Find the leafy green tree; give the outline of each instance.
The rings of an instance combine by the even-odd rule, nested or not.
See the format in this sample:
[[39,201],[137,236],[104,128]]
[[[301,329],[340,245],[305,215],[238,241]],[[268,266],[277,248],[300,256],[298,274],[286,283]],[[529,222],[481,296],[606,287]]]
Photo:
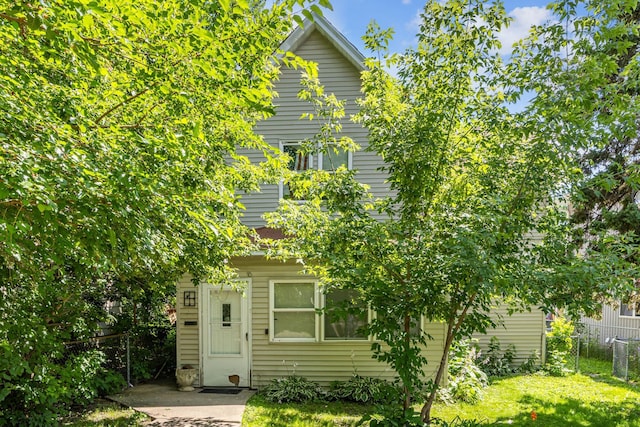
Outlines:
[[[446,368],[446,356],[454,340],[492,326],[490,311],[498,300],[515,310],[525,309],[532,303],[546,308],[558,303],[572,304],[575,309],[593,306],[591,285],[602,281],[618,254],[607,252],[606,257],[586,259],[569,242],[571,229],[562,197],[575,175],[576,164],[569,141],[550,138],[548,131],[539,133],[535,116],[511,113],[507,107],[519,94],[511,69],[500,58],[498,34],[510,22],[500,2],[490,5],[474,0],[452,0],[447,2],[428,1],[423,12],[417,48],[400,55],[386,55],[385,48],[391,33],[372,26],[364,38],[368,48],[379,52],[377,59],[370,59],[363,80],[362,108],[356,119],[369,130],[369,149],[381,157],[391,190],[389,196],[375,201],[355,179],[355,173],[342,168],[333,174],[315,173],[304,204],[283,201],[278,213],[267,216],[271,224],[296,237],[277,250],[280,256],[299,255],[308,271],[321,277],[326,289],[350,289],[377,314],[366,329],[381,342],[373,342],[374,357],[391,365],[399,375],[405,392],[404,415],[409,420],[412,398],[428,392],[419,418],[430,423],[430,410]],[[445,324],[444,349],[432,383],[424,390],[425,347],[431,337],[417,330],[421,319]],[[384,69],[396,66],[397,78],[391,77]],[[327,148],[326,136],[313,143]],[[570,301],[567,290],[579,289]],[[602,294],[610,288],[599,286]]]
[[[66,366],[62,342],[92,334],[100,317],[101,295],[114,283],[134,283],[143,276],[147,288],[164,285],[186,270],[201,278],[225,271],[227,258],[249,248],[248,230],[240,224],[242,207],[234,191],[256,189],[259,182],[276,181],[284,165],[282,158],[252,131],[255,122],[272,114],[272,86],[281,64],[310,68],[305,62],[277,48],[295,20],[301,20],[292,9],[308,7],[318,13],[320,6],[330,6],[326,0],[283,0],[268,3],[260,0],[221,1],[81,0],[38,2],[0,0],[0,243],[0,360],[24,360],[16,366],[2,365],[3,388],[0,398],[19,420],[3,413],[0,418],[12,424],[33,423],[41,425],[50,423],[36,417],[75,399],[70,381],[81,377],[82,362]],[[236,150],[247,146],[264,152],[266,161],[254,166]]]
[[520,120],[537,129],[531,138],[554,141],[565,148],[565,155],[578,159],[572,180],[571,205],[572,221],[575,225],[573,243],[591,259],[609,260],[610,280],[588,281],[592,286],[550,285],[556,295],[556,305],[570,307],[574,313],[580,309],[571,302],[580,301],[584,310],[597,314],[604,301],[617,293],[608,291],[620,277],[627,277],[626,283],[618,293],[617,298],[627,296],[637,290],[633,278],[637,276],[640,215],[637,196],[640,185],[638,123],[640,83],[638,77],[640,70],[639,51],[640,5],[638,1],[582,1],[556,1],[549,6],[557,18],[545,25],[533,28],[530,36],[516,46],[511,67],[515,97],[523,93],[533,94],[533,100],[521,114]]

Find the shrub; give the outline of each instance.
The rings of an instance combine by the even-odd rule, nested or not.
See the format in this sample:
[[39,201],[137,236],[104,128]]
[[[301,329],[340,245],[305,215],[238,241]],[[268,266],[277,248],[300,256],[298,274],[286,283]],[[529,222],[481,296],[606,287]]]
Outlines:
[[547,349],[550,351],[557,350],[566,353],[572,349],[573,345],[572,336],[575,330],[574,325],[568,319],[561,317],[557,317],[551,324],[551,329],[547,334]]
[[522,373],[534,373],[539,371],[540,367],[539,362],[540,364],[540,355],[538,351],[534,350],[530,355],[527,360],[518,367],[518,371]]
[[573,324],[568,320],[559,316],[551,324],[551,330],[547,334],[547,359],[544,370],[551,375],[556,376],[564,376],[569,371],[566,367],[567,362],[566,358],[573,346],[573,341],[572,336],[575,330]]
[[282,378],[274,379],[266,386],[260,392],[267,400],[273,403],[303,403],[311,401],[325,400],[325,393],[318,384],[300,376],[292,375]]
[[330,399],[343,400],[362,403],[389,403],[396,402],[400,403],[402,398],[402,392],[394,385],[382,379],[354,375],[349,381],[337,382],[332,383],[329,394]]
[[558,350],[553,350],[548,353],[546,364],[545,363],[544,371],[550,375],[555,376],[565,376],[569,371],[566,366],[566,352],[562,352]]
[[503,376],[514,372],[513,363],[516,356],[515,345],[514,347],[511,343],[503,353],[502,351],[499,339],[495,336],[492,336],[490,340],[489,347],[486,357],[479,362],[480,367],[487,375],[494,376]]
[[475,362],[477,357],[477,348],[475,344],[478,340],[467,340],[456,341],[452,346],[449,355],[448,386],[440,391],[440,398],[445,401],[462,401],[470,403],[477,402],[482,396],[483,391],[488,385],[488,379],[486,375]]

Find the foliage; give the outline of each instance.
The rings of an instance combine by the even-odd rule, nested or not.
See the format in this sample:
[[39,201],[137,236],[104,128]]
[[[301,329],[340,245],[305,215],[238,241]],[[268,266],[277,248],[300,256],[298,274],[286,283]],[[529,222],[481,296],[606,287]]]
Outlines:
[[566,353],[570,351],[573,347],[573,336],[575,328],[571,321],[563,317],[557,317],[551,324],[551,330],[547,334],[547,348],[550,350],[555,350]]
[[337,381],[332,383],[329,392],[329,396],[333,399],[364,403],[380,404],[384,403],[388,404],[401,401],[401,391],[391,383],[379,378],[363,377],[359,375],[355,375],[347,381]]
[[547,373],[553,376],[563,376],[567,375],[570,371],[567,367],[567,353],[559,350],[551,350],[547,352],[547,357],[543,370]]
[[[30,341],[29,337],[25,337],[24,345],[29,347],[29,351],[5,341],[0,341],[0,375],[4,386],[0,394],[0,425],[38,426],[55,424],[59,415],[67,413],[71,405],[87,403],[96,396],[95,380],[102,373],[100,368],[103,361],[103,355],[99,352],[85,352],[78,355],[65,355],[63,344],[40,339]],[[23,359],[23,354],[28,357]]]
[[318,384],[303,377],[292,375],[286,377],[274,379],[259,392],[270,402],[285,403],[293,402],[298,403],[302,403],[312,401],[325,400],[326,394]]
[[[96,368],[90,353],[73,365],[64,356],[62,343],[92,337],[99,321],[107,320],[103,302],[115,286],[134,301],[143,288],[148,294],[171,283],[186,270],[198,278],[227,274],[226,259],[250,249],[249,231],[239,222],[243,207],[234,191],[257,189],[260,182],[276,182],[285,168],[285,160],[252,131],[255,123],[273,113],[272,85],[281,63],[303,68],[313,76],[314,68],[299,58],[278,50],[278,45],[291,28],[294,6],[321,12],[317,5],[330,6],[328,0],[230,1],[138,0],[19,2],[0,0],[0,155],[0,342],[8,360],[16,361],[0,370],[5,386],[0,394],[4,422],[46,425],[73,400],[81,401],[94,391],[86,389]],[[265,162],[253,166],[239,151],[250,146],[264,153]]]
[[526,361],[519,366],[517,370],[518,373],[532,374],[536,372],[540,369],[540,365],[541,359],[540,354],[538,350],[534,350],[529,356]]
[[515,346],[509,345],[506,350],[502,351],[499,340],[496,336],[492,336],[489,345],[485,358],[480,355],[478,362],[479,366],[487,375],[494,376],[503,376],[512,373],[516,370],[514,366],[514,360],[516,355]]
[[478,357],[477,344],[477,340],[464,339],[454,342],[449,352],[448,364],[447,387],[439,390],[440,399],[447,402],[460,401],[471,403],[476,402],[482,398],[483,391],[488,385],[488,381],[487,374],[475,363]]
[[[622,299],[631,303],[638,298],[636,278],[640,222],[636,197],[640,184],[638,148],[639,64],[638,19],[640,15],[640,4],[636,1],[586,1],[560,0],[549,5],[555,17],[544,25],[532,28],[530,36],[517,45],[512,56],[513,94],[517,97],[524,93],[533,98],[520,116],[527,123],[534,123],[538,130],[530,136],[537,140],[555,141],[566,148],[564,154],[577,160],[564,194],[571,204],[572,236],[563,243],[568,250],[587,259],[594,270],[610,270],[608,274],[594,278],[587,274],[574,281],[550,281],[546,289],[549,300],[547,308],[564,307],[566,313],[573,316],[583,311],[596,315],[600,313],[603,301]],[[570,276],[577,258],[569,257],[556,268],[557,278]]]
[[91,387],[96,393],[96,395],[102,397],[115,394],[120,392],[128,386],[126,381],[122,374],[105,368],[103,368],[98,370],[94,376]]
[[543,369],[551,375],[558,376],[566,375],[569,371],[567,367],[567,357],[573,347],[573,335],[575,328],[572,322],[562,317],[557,317],[551,324],[551,329],[547,334],[547,360]]

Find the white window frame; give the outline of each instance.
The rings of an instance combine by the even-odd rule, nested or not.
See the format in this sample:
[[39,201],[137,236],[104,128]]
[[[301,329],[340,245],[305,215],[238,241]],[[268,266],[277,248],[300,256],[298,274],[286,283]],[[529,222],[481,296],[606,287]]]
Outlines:
[[629,315],[630,314],[622,314],[622,308],[624,307],[628,307],[628,305],[620,300],[620,306],[618,310],[618,314],[620,318],[633,319],[640,319],[640,313],[637,309],[640,307],[640,303],[636,303],[633,309],[631,310],[633,314]]
[[[310,165],[308,170],[323,170],[323,153],[320,152],[315,154],[309,153],[309,161]],[[303,138],[299,140],[279,140],[279,148],[281,152],[284,152],[284,146],[301,146]],[[347,150],[347,169],[352,170],[353,168],[353,152]],[[278,195],[279,199],[284,199],[284,181],[280,180],[278,188]]]
[[[307,280],[303,279],[287,279],[283,280],[269,280],[269,338],[270,342],[318,342],[320,334],[320,317],[317,311],[320,303],[319,288],[319,281],[312,279]],[[279,312],[299,312],[302,311],[313,311],[315,326],[314,330],[315,336],[310,338],[275,338],[275,323],[274,321],[275,314]],[[275,284],[289,284],[291,283],[306,284],[310,283],[314,285],[314,299],[313,308],[275,308]]]
[[[325,321],[326,313],[323,312],[320,320],[321,324],[321,336],[323,342],[332,343],[357,342],[367,342],[372,340],[372,336],[368,335],[363,338],[341,338],[327,339],[325,335]],[[371,309],[367,307],[367,315],[366,319],[367,323],[370,323],[372,319],[373,313]],[[326,293],[322,293],[322,307],[326,309]]]

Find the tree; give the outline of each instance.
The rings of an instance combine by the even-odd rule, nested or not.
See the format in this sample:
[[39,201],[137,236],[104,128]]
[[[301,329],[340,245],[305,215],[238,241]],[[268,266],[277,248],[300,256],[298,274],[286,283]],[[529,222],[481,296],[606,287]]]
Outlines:
[[[33,418],[50,410],[57,400],[74,399],[64,395],[68,385],[51,383],[45,368],[64,359],[62,342],[83,337],[95,328],[100,303],[88,295],[98,295],[114,282],[131,283],[144,276],[148,285],[167,283],[186,270],[201,278],[226,270],[225,259],[249,247],[248,231],[240,223],[242,207],[234,191],[256,189],[259,182],[276,181],[285,163],[252,129],[256,121],[272,114],[272,86],[280,64],[308,67],[302,60],[278,50],[278,45],[291,28],[292,8],[309,6],[318,13],[318,1],[279,0],[266,7],[264,1],[122,0],[87,1],[73,0],[45,2],[0,2],[0,174],[0,347],[5,361],[20,360],[19,368],[0,364],[0,373],[9,372],[0,399],[18,415],[31,413],[31,420],[12,420],[16,422],[50,423]],[[241,146],[263,150],[267,161],[255,166],[236,152]],[[33,387],[38,393],[27,392],[25,387]]]
[[[390,32],[371,27],[364,39],[367,47],[382,53],[370,60],[362,81],[364,94],[358,119],[369,131],[369,149],[382,157],[392,192],[388,197],[375,201],[354,178],[354,173],[343,169],[333,174],[317,173],[304,205],[283,201],[278,212],[267,219],[293,237],[279,256],[295,254],[303,259],[307,270],[321,277],[326,290],[348,289],[376,314],[366,330],[386,345],[372,344],[375,359],[388,363],[397,371],[405,391],[404,416],[408,416],[413,397],[423,392],[424,369],[427,363],[422,351],[431,337],[416,330],[422,316],[428,321],[445,323],[444,349],[419,417],[423,423],[430,423],[430,411],[446,366],[446,356],[453,340],[484,330],[493,323],[489,313],[498,300],[516,311],[534,304],[547,308],[567,294],[564,289],[584,289],[602,278],[603,257],[588,261],[574,251],[568,239],[571,228],[567,221],[566,208],[558,199],[565,191],[577,163],[567,150],[573,146],[546,133],[538,134],[534,117],[511,113],[507,107],[514,98],[512,69],[506,67],[498,53],[500,46],[497,36],[509,21],[500,2],[490,6],[475,0],[453,0],[445,3],[430,0],[423,11],[417,48],[396,56],[383,55]],[[576,293],[576,306],[590,305],[591,292]],[[398,78],[393,78],[385,70],[385,66],[396,66]],[[324,137],[316,142],[327,149]]]
[[516,94],[527,92],[533,95],[531,103],[521,114],[520,120],[537,126],[535,138],[556,141],[564,147],[566,154],[579,160],[571,180],[570,202],[572,214],[574,247],[578,248],[591,260],[608,260],[610,271],[609,278],[596,283],[591,287],[566,287],[564,293],[554,286],[559,306],[568,305],[572,300],[584,302],[581,307],[573,306],[572,312],[585,311],[597,315],[604,300],[625,298],[634,293],[638,296],[636,285],[640,223],[637,194],[640,184],[638,124],[640,63],[638,59],[640,15],[640,4],[636,1],[556,1],[549,6],[558,19],[533,29],[531,35],[516,47],[511,66]]

